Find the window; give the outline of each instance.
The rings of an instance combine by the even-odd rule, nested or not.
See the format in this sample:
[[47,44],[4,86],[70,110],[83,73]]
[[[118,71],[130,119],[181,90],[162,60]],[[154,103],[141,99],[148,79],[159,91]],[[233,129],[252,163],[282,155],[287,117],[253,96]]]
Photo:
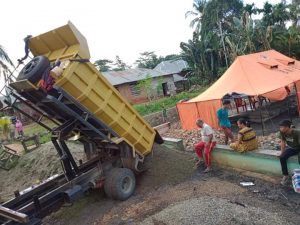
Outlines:
[[130,87],[131,95],[134,96],[139,96],[141,94],[141,90],[140,89],[137,85],[133,84],[131,84]]

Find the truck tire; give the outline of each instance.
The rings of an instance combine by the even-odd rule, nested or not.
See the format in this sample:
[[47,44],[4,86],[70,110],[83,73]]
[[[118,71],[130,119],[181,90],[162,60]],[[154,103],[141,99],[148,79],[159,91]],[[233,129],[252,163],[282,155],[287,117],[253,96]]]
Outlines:
[[126,168],[115,168],[110,171],[106,177],[104,187],[105,192],[107,196],[113,199],[117,200],[121,200],[123,201],[129,198],[133,193],[135,189],[136,183],[135,177],[133,172],[130,169]]
[[44,72],[50,65],[50,63],[47,57],[43,56],[35,56],[29,63],[28,62],[20,72],[18,78],[17,76],[17,80],[22,80],[26,79],[30,81],[31,83],[35,83],[39,81],[41,79]]

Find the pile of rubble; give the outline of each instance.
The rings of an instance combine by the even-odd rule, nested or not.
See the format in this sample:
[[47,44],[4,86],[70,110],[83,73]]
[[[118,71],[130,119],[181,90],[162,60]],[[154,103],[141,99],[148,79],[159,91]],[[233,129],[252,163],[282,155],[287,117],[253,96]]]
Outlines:
[[[175,123],[173,124],[172,124],[170,129],[168,132],[163,134],[163,136],[168,137],[183,139],[184,144],[186,151],[193,151],[194,149],[194,145],[200,141],[201,139],[201,135],[200,131],[196,129],[188,131],[181,129],[180,123]],[[277,137],[276,133],[271,133],[270,135],[266,136],[258,136],[258,139],[260,148],[273,150],[277,150],[279,146],[279,140]],[[214,130],[215,132],[215,138],[217,139],[217,143],[220,144],[225,144],[225,138],[223,133],[219,130]],[[237,134],[235,134],[235,139],[237,138]]]

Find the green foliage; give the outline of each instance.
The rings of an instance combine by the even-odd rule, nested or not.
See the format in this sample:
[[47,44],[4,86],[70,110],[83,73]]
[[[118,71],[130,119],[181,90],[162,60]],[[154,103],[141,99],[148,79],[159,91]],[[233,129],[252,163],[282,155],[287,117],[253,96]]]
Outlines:
[[11,71],[10,72],[9,66],[15,67],[14,66],[12,62],[4,48],[0,45],[0,77],[4,77],[4,81],[6,81],[8,78]]
[[0,62],[5,64],[6,63],[7,63],[12,66],[13,66],[13,64],[11,60],[3,47],[3,46],[0,45]]
[[[24,133],[26,136],[30,136],[36,134],[43,134],[40,137],[40,143],[43,144],[48,142],[51,141],[51,135],[46,129],[39,125],[35,123],[32,123],[32,124],[25,126],[24,127]],[[51,127],[55,127],[56,125],[50,121],[45,121],[43,122],[47,124],[47,126]]]
[[164,78],[161,76],[157,78],[157,87],[156,85],[157,96],[160,96],[163,90],[162,83],[163,85]]
[[113,61],[106,59],[98,59],[100,60],[96,60],[94,64],[97,69],[102,72],[105,72],[111,70]]
[[181,57],[175,54],[168,55],[164,57],[162,56],[157,56],[154,51],[149,52],[147,51],[140,53],[140,57],[135,61],[135,64],[140,68],[144,68],[153,69],[160,63],[167,60],[176,60],[180,58]]
[[100,59],[95,61],[94,64],[97,69],[102,72],[111,71],[111,70],[116,71],[120,71],[128,69],[130,69],[130,66],[128,65],[117,55],[114,63],[112,60],[106,59]]
[[164,106],[164,108],[170,108],[176,106],[176,102],[177,103],[181,100],[187,100],[197,96],[207,88],[205,87],[204,87],[199,90],[194,92],[183,92],[179,94],[169,97],[164,98],[148,103],[136,105],[134,105],[134,108],[142,115],[147,115],[156,112],[162,111]]
[[144,68],[153,69],[156,65],[160,63],[160,61],[158,57],[152,50],[152,52],[148,52],[147,51],[140,53],[140,56],[135,62],[139,68]]
[[[292,57],[300,58],[300,44],[299,40],[300,30],[296,25],[298,20],[297,15],[300,11],[299,4],[295,1],[291,4],[279,3],[273,5],[267,2],[264,4],[263,8],[259,9],[253,4],[249,4],[243,5],[242,1],[238,0],[194,0],[193,9],[195,10],[186,12],[186,17],[192,17],[190,25],[194,30],[192,39],[180,44],[181,50],[181,58],[188,62],[191,71],[189,74],[191,83],[205,84],[213,81],[217,78],[227,69],[237,56],[265,50],[274,49]],[[253,20],[251,15],[261,15],[262,19]],[[292,26],[287,28],[287,26],[291,20]]]
[[146,78],[142,80],[138,81],[137,86],[139,89],[145,91],[149,101],[151,101],[153,96],[152,86],[152,82],[153,78],[149,75],[146,75]]
[[116,62],[112,65],[116,66],[112,69],[115,71],[122,71],[128,69],[130,69],[130,65],[129,67],[125,62],[122,61],[118,55],[117,54],[115,61]]

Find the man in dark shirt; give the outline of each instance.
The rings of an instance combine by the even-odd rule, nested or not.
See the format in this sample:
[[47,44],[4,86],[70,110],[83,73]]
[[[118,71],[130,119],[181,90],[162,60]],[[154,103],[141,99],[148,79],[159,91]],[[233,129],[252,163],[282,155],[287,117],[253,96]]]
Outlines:
[[296,155],[300,153],[300,130],[295,129],[291,128],[292,123],[288,120],[284,120],[280,122],[279,127],[280,125],[280,130],[279,137],[281,141],[281,151],[279,155],[282,171],[283,177],[281,183],[282,185],[286,185],[288,181],[288,173],[287,162],[288,158],[294,155]]

